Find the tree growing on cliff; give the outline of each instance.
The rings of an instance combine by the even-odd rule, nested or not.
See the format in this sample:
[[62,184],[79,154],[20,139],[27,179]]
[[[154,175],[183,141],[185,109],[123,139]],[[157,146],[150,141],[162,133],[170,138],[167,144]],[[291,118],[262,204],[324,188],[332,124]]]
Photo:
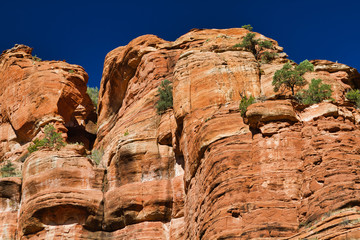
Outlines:
[[258,42],[255,38],[254,40],[255,34],[256,33],[247,33],[247,34],[243,39],[241,43],[239,44],[234,45],[234,47],[240,47],[244,48],[249,51],[253,53],[254,54],[256,54],[256,46],[258,43]]
[[253,27],[249,24],[245,25],[244,25],[241,27],[250,31],[254,30],[253,29]]
[[301,91],[297,93],[297,100],[298,98],[301,103],[308,105],[319,103],[323,101],[323,100],[330,99],[333,91],[331,90],[331,86],[327,84],[323,84],[321,79],[312,79],[308,89],[306,90],[301,90]]
[[295,88],[298,86],[303,86],[307,83],[303,76],[306,72],[314,70],[314,66],[307,60],[305,60],[298,65],[294,67],[289,63],[285,64],[282,69],[276,71],[273,78],[272,84],[274,87],[274,92],[278,92],[281,89],[287,89],[291,90],[293,96],[295,96]]
[[246,113],[248,107],[255,102],[255,99],[251,94],[250,97],[249,96],[248,98],[246,94],[240,94],[242,98],[241,99],[239,106],[240,113],[242,117],[244,117]]
[[54,126],[50,124],[49,124],[44,127],[44,138],[40,140],[39,139],[35,139],[31,145],[28,148],[29,153],[31,153],[41,149],[59,150],[66,145],[61,135],[61,133],[57,133],[56,130]]
[[359,107],[360,109],[360,93],[359,89],[354,90],[353,88],[352,90],[348,91],[345,96],[346,96],[347,99],[351,102],[355,103],[358,109]]
[[265,53],[264,51],[261,55],[261,62],[264,63],[268,63],[275,59],[275,58],[278,54],[277,53],[265,51]]
[[166,79],[162,81],[160,87],[158,88],[159,98],[159,99],[156,105],[157,111],[160,115],[166,111],[168,109],[173,107],[173,103],[172,86],[170,81]]
[[271,41],[267,40],[262,41],[262,40],[255,39],[255,33],[247,33],[247,35],[243,38],[241,43],[233,45],[235,46],[233,47],[241,47],[248,51],[252,52],[254,55],[257,60],[259,55],[259,54],[262,50],[267,49],[272,49],[273,47],[273,45]]
[[16,175],[15,168],[13,164],[9,161],[8,161],[6,165],[3,166],[0,170],[2,177],[11,177]]

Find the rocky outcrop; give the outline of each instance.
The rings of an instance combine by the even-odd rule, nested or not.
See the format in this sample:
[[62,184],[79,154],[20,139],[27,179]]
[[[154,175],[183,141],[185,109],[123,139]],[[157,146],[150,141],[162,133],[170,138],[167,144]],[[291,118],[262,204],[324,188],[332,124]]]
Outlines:
[[1,225],[0,238],[3,239],[16,239],[17,234],[18,216],[18,211],[20,206],[21,184],[21,179],[16,177],[7,177],[0,179],[0,227]]
[[[111,221],[131,226],[140,222],[156,221],[169,222],[171,239],[208,239],[280,237],[296,238],[296,234],[307,231],[301,228],[303,221],[312,221],[310,210],[304,215],[300,210],[304,200],[304,156],[307,150],[304,146],[308,139],[303,136],[302,129],[308,124],[315,126],[325,134],[337,131],[354,131],[357,127],[350,127],[357,113],[355,109],[327,103],[305,109],[299,109],[296,103],[289,100],[267,101],[250,106],[244,120],[238,112],[238,105],[243,93],[265,100],[275,98],[271,83],[273,74],[287,61],[286,56],[272,39],[279,57],[269,63],[260,63],[253,54],[233,47],[248,33],[243,29],[223,30],[194,30],[172,42],[166,42],[149,35],[138,38],[125,47],[114,50],[106,58],[99,105],[107,109],[100,112],[97,146],[106,148],[104,162],[108,167],[109,189],[105,196],[105,222],[108,215]],[[360,79],[356,71],[344,65],[322,61],[313,61],[316,71],[305,75],[305,79],[320,78],[333,86],[334,96],[338,104],[344,103],[344,91],[358,85]],[[176,178],[184,178],[183,198],[176,206],[183,208],[179,217],[165,213],[175,206],[168,205],[167,210],[159,211],[158,202],[176,203],[172,187],[157,179],[172,179],[175,173],[166,173],[158,165],[166,166],[161,155],[154,154],[152,148],[160,149],[165,146],[174,154],[167,166],[181,174]],[[155,113],[156,88],[164,78],[173,81],[174,109],[159,118]],[[109,99],[122,98],[116,109],[108,107]],[[146,205],[150,213],[158,218],[143,218]],[[318,125],[321,118],[333,123],[334,127],[326,128],[330,124]],[[144,136],[150,129],[154,132],[146,137],[153,144],[144,143]],[[133,204],[131,214],[123,201]],[[154,198],[151,209],[146,198]],[[149,175],[148,168],[152,168],[152,178],[143,178]],[[112,197],[121,199],[116,207]],[[147,165],[145,159],[158,159]],[[154,190],[150,192],[142,190],[148,186]],[[132,72],[128,70],[130,63],[134,63]],[[124,77],[113,73],[130,73]],[[141,204],[127,196],[141,200]],[[109,86],[115,94],[110,95]],[[134,188],[126,187],[132,182]],[[113,192],[118,192],[117,196],[112,196]],[[348,117],[342,118],[340,112]],[[258,34],[257,38],[266,38]],[[139,188],[142,194],[138,196]],[[106,207],[108,200],[110,208]],[[130,134],[125,136],[127,130]]]
[[47,231],[50,229],[54,231],[58,228],[63,229],[63,225],[75,224],[94,231],[102,229],[103,207],[102,201],[103,197],[102,189],[103,187],[104,169],[100,169],[94,168],[94,163],[86,157],[85,148],[80,145],[68,145],[60,151],[54,152],[44,151],[46,150],[35,152],[28,157],[24,163],[22,175],[23,178],[21,203],[19,223],[19,234],[29,236],[33,234],[41,234],[40,231]]
[[[75,135],[81,139],[83,132],[74,132],[74,127],[87,125],[92,114],[86,103],[88,99],[85,90],[86,76],[79,66],[63,75],[63,69],[54,73],[54,89],[60,89],[71,75],[71,82],[77,82],[74,92],[67,90],[65,100],[52,102],[51,120],[45,121],[49,116],[48,112],[39,113],[34,121],[22,116],[23,127],[13,127],[16,120],[16,106],[1,107],[2,116],[15,116],[4,118],[0,127],[0,137],[7,146],[25,141],[8,156],[24,157],[24,162],[18,164],[22,169],[22,181],[16,178],[0,181],[3,203],[0,225],[8,227],[0,233],[13,239],[303,239],[359,239],[359,171],[360,112],[344,98],[346,90],[360,86],[360,76],[356,70],[345,65],[322,60],[312,60],[316,70],[303,75],[308,82],[313,78],[320,78],[332,87],[334,100],[309,106],[300,105],[285,93],[274,93],[271,83],[274,72],[289,60],[275,41],[257,33],[255,38],[272,41],[273,48],[268,50],[278,54],[269,63],[262,62],[259,56],[234,45],[241,42],[248,31],[244,29],[206,30],[194,29],[172,43],[151,35],[142,36],[112,51],[106,56],[98,106],[97,137],[93,148],[104,154],[98,166],[87,155],[86,149],[92,145],[69,145],[59,151],[42,150],[25,157],[26,141],[41,133],[43,123],[52,121],[68,140]],[[174,106],[161,115],[157,114],[155,106],[158,99],[158,87],[163,79],[172,81]],[[39,64],[50,65],[51,62],[39,63],[31,59],[28,47],[19,46],[2,54],[1,66],[5,66],[10,61],[30,61],[32,69]],[[239,104],[243,94],[255,96],[258,102],[249,107],[243,118],[239,113]],[[18,74],[18,86],[39,72],[40,66],[29,73]],[[36,100],[42,96],[41,92],[23,96]],[[0,73],[10,75],[9,67],[2,67]],[[2,159],[13,159],[2,153]],[[7,207],[10,201],[14,207]]]
[[[3,87],[0,91],[0,166],[4,167],[9,161],[15,169],[15,173],[23,178],[4,178],[0,180],[1,214],[1,235],[3,239],[15,239],[32,238],[38,234],[48,236],[57,226],[75,223],[84,225],[90,229],[101,229],[102,213],[102,186],[104,172],[93,167],[93,163],[87,158],[84,147],[80,150],[69,145],[66,150],[59,152],[36,152],[29,155],[27,148],[33,139],[44,136],[43,129],[46,124],[52,123],[57,130],[62,133],[62,137],[70,143],[74,140],[73,136],[76,131],[86,133],[86,127],[88,123],[95,122],[94,107],[89,97],[86,93],[87,74],[82,67],[58,61],[42,61],[38,58],[31,55],[32,49],[24,45],[16,45],[13,49],[4,51],[0,57],[0,81]],[[83,136],[81,141],[88,149],[91,145],[93,140]]]
[[[86,85],[88,78],[86,73],[82,67],[59,61],[42,61],[38,58],[31,55],[32,49],[24,45],[16,45],[14,48],[4,51],[0,57],[0,81],[3,87],[0,92],[0,161],[10,160],[15,163],[19,161],[31,141],[35,138],[41,136],[42,128],[49,123],[53,123],[59,131],[64,132],[63,137],[69,141],[73,141],[72,136],[75,129],[82,129],[85,131],[86,124],[90,121],[95,122],[94,113],[94,107],[89,97],[86,93]],[[90,147],[91,141],[83,138],[84,144]]]

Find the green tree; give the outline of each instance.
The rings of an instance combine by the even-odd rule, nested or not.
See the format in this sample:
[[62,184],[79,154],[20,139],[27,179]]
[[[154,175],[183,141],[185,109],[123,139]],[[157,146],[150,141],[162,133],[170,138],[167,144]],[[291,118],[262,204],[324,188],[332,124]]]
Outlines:
[[255,34],[256,33],[247,33],[247,35],[245,36],[240,44],[237,44],[233,47],[242,47],[251,52],[254,54],[256,54],[256,47],[255,47],[258,43],[258,42],[255,38],[254,40]]
[[346,96],[347,99],[352,102],[356,104],[357,108],[360,108],[360,93],[359,89],[354,90],[353,88],[352,90],[348,91],[345,96]]
[[258,59],[259,52],[264,49],[272,49],[273,47],[272,42],[267,40],[263,41],[255,39],[255,33],[247,33],[247,35],[243,38],[241,43],[234,45],[234,47],[240,47],[244,48],[249,51],[253,53],[256,59]]
[[38,150],[42,149],[59,150],[64,146],[66,145],[61,135],[61,133],[57,133],[55,128],[53,125],[49,124],[44,127],[44,138],[40,140],[39,139],[35,139],[32,144],[28,147],[28,151],[31,153]]
[[0,170],[2,177],[11,177],[16,175],[15,168],[13,164],[9,161],[7,161],[7,164],[3,166]]
[[323,100],[330,99],[333,91],[331,90],[331,86],[327,84],[323,84],[321,79],[312,79],[308,89],[306,90],[302,90],[297,94],[297,98],[304,104],[308,105],[322,102]]
[[245,95],[243,95],[240,102],[239,107],[240,113],[242,117],[244,117],[246,113],[248,106],[249,106],[255,102],[255,99],[251,94],[249,98]]
[[272,84],[274,87],[274,91],[277,92],[282,88],[288,89],[292,91],[292,94],[294,97],[295,93],[295,87],[299,86],[303,86],[307,83],[305,79],[303,78],[303,74],[308,71],[313,71],[314,68],[312,64],[307,60],[305,60],[295,67],[293,67],[290,63],[286,63],[281,70],[277,70],[274,75],[273,79]]
[[166,111],[168,109],[173,107],[173,103],[172,86],[170,81],[166,79],[162,81],[160,87],[158,88],[159,98],[159,99],[156,105],[157,111],[160,115]]
[[98,102],[99,93],[99,89],[96,87],[87,87],[87,93],[92,101],[95,107],[97,108]]
[[249,24],[245,25],[244,25],[241,27],[250,31],[254,30],[253,29],[253,27]]
[[37,137],[28,148],[29,153],[31,153],[37,151],[43,147],[45,143],[46,142],[42,139],[43,140],[39,140]]
[[49,124],[45,126],[44,131],[45,136],[44,137],[44,147],[46,148],[60,150],[61,147],[65,146],[65,143],[62,138],[61,133],[57,133],[55,128],[53,125]]
[[263,41],[258,41],[258,45],[259,45],[261,49],[272,49],[273,47],[273,43],[271,41],[267,40]]
[[261,55],[261,62],[264,63],[268,63],[275,59],[275,57],[277,54],[277,53],[265,51],[265,53],[264,51]]

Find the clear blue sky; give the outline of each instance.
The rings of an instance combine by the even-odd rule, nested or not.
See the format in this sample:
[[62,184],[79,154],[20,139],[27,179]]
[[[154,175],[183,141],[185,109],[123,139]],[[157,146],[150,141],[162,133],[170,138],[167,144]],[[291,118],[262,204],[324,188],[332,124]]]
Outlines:
[[114,48],[125,45],[134,38],[146,34],[154,34],[166,40],[174,40],[194,28],[230,28],[250,24],[254,27],[254,31],[259,32],[278,41],[290,58],[298,62],[307,59],[326,59],[346,64],[359,69],[360,45],[359,13],[360,9],[360,1],[304,0],[277,0],[259,1],[249,0],[227,1],[190,1],[186,0],[178,1],[141,1],[106,1],[70,1],[66,0],[58,1],[12,1],[8,0],[0,2],[0,51],[10,48],[17,43],[25,44],[34,48],[33,54],[45,60],[62,60],[83,66],[88,73],[90,86],[99,86],[105,55]]

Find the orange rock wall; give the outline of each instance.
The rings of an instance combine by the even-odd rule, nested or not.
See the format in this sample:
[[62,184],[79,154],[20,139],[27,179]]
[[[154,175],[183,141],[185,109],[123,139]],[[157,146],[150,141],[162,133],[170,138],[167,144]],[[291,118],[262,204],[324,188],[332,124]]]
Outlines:
[[[26,152],[27,142],[20,148],[15,147],[41,133],[41,124],[35,125],[48,115],[55,116],[58,130],[65,132],[72,126],[86,120],[91,111],[87,105],[88,97],[84,93],[86,81],[85,71],[75,76],[65,74],[65,79],[71,78],[77,90],[64,95],[46,112],[40,112],[35,120],[16,114],[16,109],[10,101],[1,111],[3,117],[0,127],[0,139],[2,146],[12,149],[8,155],[4,151],[0,159],[14,161],[22,172],[22,178],[5,178],[0,181],[0,223],[3,229],[0,235],[12,239],[312,239],[360,239],[359,173],[360,113],[344,97],[346,90],[360,86],[360,75],[356,70],[345,65],[322,60],[314,60],[315,71],[304,75],[306,79],[319,78],[332,85],[334,102],[325,102],[311,106],[301,106],[287,97],[279,100],[271,85],[272,75],[287,61],[287,56],[275,41],[256,33],[256,38],[274,42],[273,52],[279,53],[271,63],[263,63],[251,53],[235,47],[249,31],[244,29],[206,30],[195,29],[171,43],[150,34],[133,40],[127,45],[113,50],[106,56],[98,106],[97,136],[94,148],[105,152],[98,167],[87,157],[88,151],[82,146],[70,144],[60,151],[39,151],[28,156],[22,164],[18,159]],[[8,61],[31,61],[29,49],[21,46],[2,54],[0,76],[13,76],[21,84],[27,80],[24,74],[9,69]],[[158,98],[157,89],[164,78],[173,83],[174,108],[158,116],[155,106]],[[242,94],[254,95],[259,101],[249,107],[245,117],[241,117],[238,109]],[[64,76],[57,72],[52,89],[63,89],[56,79]],[[17,119],[22,120],[24,128],[12,126]],[[40,70],[30,66],[35,79]],[[43,95],[34,95],[34,102]],[[68,115],[61,109],[71,109]]]

